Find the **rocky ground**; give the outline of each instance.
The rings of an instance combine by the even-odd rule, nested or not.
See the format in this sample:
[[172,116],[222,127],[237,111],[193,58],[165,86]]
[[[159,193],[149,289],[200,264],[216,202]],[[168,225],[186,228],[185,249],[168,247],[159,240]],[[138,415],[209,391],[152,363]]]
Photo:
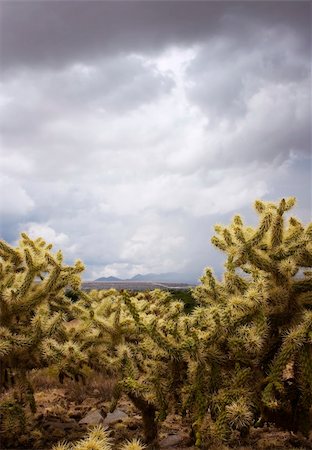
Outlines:
[[[29,418],[27,429],[24,435],[13,435],[8,439],[0,435],[0,446],[1,450],[10,449],[36,449],[49,450],[57,442],[61,440],[73,441],[81,439],[85,436],[90,425],[101,424],[106,428],[118,448],[118,444],[126,440],[137,438],[143,439],[142,420],[140,414],[126,398],[122,398],[113,414],[108,412],[113,385],[111,380],[97,380],[87,386],[82,386],[73,382],[68,382],[63,386],[53,383],[36,387],[37,413]],[[312,439],[309,440],[269,426],[261,429],[253,429],[249,438],[245,443],[241,442],[232,443],[232,448],[243,450],[264,449],[270,450],[295,449],[312,449]],[[170,415],[162,425],[160,432],[160,447],[169,450],[196,450],[191,444],[188,432],[184,427],[179,416]],[[225,446],[209,447],[224,450],[230,448]]]

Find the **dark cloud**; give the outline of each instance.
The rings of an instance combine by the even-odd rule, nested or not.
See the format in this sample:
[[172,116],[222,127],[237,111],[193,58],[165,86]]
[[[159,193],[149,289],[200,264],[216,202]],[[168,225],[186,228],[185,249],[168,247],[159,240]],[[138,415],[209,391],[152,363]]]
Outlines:
[[188,91],[190,98],[213,116],[214,120],[229,118],[238,119],[247,113],[248,107],[247,103],[251,94],[258,91],[267,84],[284,85],[292,83],[301,83],[309,80],[311,72],[310,61],[307,56],[300,53],[298,48],[300,43],[294,30],[274,29],[269,32],[265,27],[254,32],[256,42],[248,41],[244,44],[227,38],[223,36],[214,39],[210,42],[203,44],[196,58],[188,68],[188,73],[193,82]]
[[104,54],[115,52],[157,52],[169,45],[188,45],[195,44],[218,34],[226,35],[233,39],[238,39],[243,43],[250,43],[255,37],[254,31],[265,24],[267,29],[279,27],[292,28],[300,37],[300,50],[307,52],[310,47],[310,2],[284,2],[274,1],[238,2],[154,1],[75,1],[25,1],[21,2],[2,1],[1,6],[1,64],[3,72],[6,68],[37,66],[52,66],[66,64],[70,61],[89,61]]
[[1,5],[0,48],[3,92],[0,97],[2,144],[0,151],[1,189],[6,194],[0,203],[1,235],[10,242],[16,241],[19,230],[40,235],[64,249],[67,262],[81,256],[88,266],[86,278],[95,278],[101,275],[131,276],[138,272],[158,272],[182,270],[199,275],[205,265],[220,266],[222,258],[209,244],[214,222],[228,223],[235,211],[243,212],[248,222],[256,222],[250,206],[256,197],[276,200],[285,195],[297,195],[300,216],[308,220],[311,210],[311,200],[307,194],[310,184],[311,117],[310,22],[310,4],[306,2],[210,2],[178,1],[156,2],[3,1]]
[[86,113],[93,115],[95,111],[109,112],[111,114],[124,114],[146,103],[154,101],[160,96],[168,93],[174,84],[170,78],[156,71],[151,67],[146,67],[140,58],[128,54],[111,59],[106,59],[94,62],[89,65],[80,64],[68,65],[63,68],[37,71],[32,69],[16,76],[5,84],[5,90],[8,100],[1,119],[1,130],[4,143],[9,146],[15,145],[23,140],[35,140],[34,144],[38,144],[40,139],[44,142],[47,138],[45,127],[48,123],[60,121],[63,116],[65,121],[70,116]]

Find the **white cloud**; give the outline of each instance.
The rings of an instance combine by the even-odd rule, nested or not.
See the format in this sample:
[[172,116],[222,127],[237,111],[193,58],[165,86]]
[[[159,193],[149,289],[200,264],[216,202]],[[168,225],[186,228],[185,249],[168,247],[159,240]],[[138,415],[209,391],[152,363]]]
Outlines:
[[1,194],[0,205],[0,214],[4,216],[13,216],[17,217],[22,216],[28,213],[34,209],[35,205],[34,201],[29,195],[26,190],[22,187],[18,181],[6,175],[2,175],[0,182],[0,190]]
[[68,242],[68,236],[64,233],[57,233],[52,227],[47,224],[35,223],[28,223],[24,225],[23,229],[33,240],[41,236],[47,243],[51,243],[58,246],[65,246]]
[[[221,219],[225,221],[236,211],[246,212],[256,197],[283,196],[286,185],[300,196],[307,211],[306,180],[298,174],[303,172],[302,159],[309,149],[310,112],[308,74],[294,35],[283,30],[285,40],[268,39],[273,34],[258,33],[252,45],[217,34],[186,45],[165,46],[163,52],[127,52],[108,55],[86,61],[82,58],[56,68],[44,67],[15,72],[2,83],[7,93],[3,101],[6,111],[3,117],[3,139],[5,154],[0,161],[4,174],[2,191],[7,194],[0,201],[0,208],[6,216],[13,215],[20,228],[35,237],[39,235],[63,249],[66,258],[81,257],[88,267],[85,277],[90,279],[109,275],[129,277],[137,273],[191,270],[201,272],[209,257],[209,240],[213,223]],[[286,181],[295,174],[300,183],[292,186]],[[11,231],[13,223],[9,221],[6,226]]]
[[176,259],[173,255],[181,253],[181,247],[184,248],[185,239],[183,236],[174,234],[177,230],[172,225],[165,228],[161,226],[161,223],[152,223],[149,221],[137,228],[131,238],[125,242],[121,254],[121,258],[131,262],[137,264],[141,261],[147,260],[147,254],[150,259],[149,266],[149,271],[166,271],[171,269],[174,263],[177,270],[184,267],[184,261],[179,261],[179,265],[175,260]]
[[15,154],[0,154],[0,168],[3,173],[9,173],[13,175],[18,175],[18,176],[31,174],[32,168],[32,162],[30,161],[24,156],[17,153]]
[[144,265],[138,265],[126,263],[112,263],[114,264],[109,264],[100,269],[96,268],[93,271],[91,267],[90,274],[91,274],[90,279],[94,280],[101,277],[107,277],[112,276],[124,279],[130,278],[134,276],[139,273],[144,274],[142,273],[147,273]]

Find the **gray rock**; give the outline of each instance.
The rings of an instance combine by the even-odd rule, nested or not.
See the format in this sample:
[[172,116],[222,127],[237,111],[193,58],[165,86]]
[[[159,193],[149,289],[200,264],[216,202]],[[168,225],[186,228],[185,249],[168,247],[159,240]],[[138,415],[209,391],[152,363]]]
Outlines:
[[117,407],[113,413],[108,413],[106,417],[103,422],[103,425],[110,426],[123,420],[129,417],[125,412],[118,408]]
[[166,448],[180,444],[181,444],[184,439],[184,436],[182,435],[177,434],[174,434],[170,435],[166,438],[160,441],[160,447]]
[[104,420],[104,419],[100,411],[101,410],[93,410],[95,411],[90,411],[84,418],[79,421],[79,425],[80,424],[94,425],[103,424]]

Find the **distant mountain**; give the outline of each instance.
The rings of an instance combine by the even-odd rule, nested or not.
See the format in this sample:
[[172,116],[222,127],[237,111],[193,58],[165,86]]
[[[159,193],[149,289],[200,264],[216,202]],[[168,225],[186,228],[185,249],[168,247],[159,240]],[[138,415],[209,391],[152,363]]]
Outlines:
[[160,282],[177,282],[190,283],[194,281],[195,280],[191,280],[192,277],[188,276],[187,274],[175,273],[171,272],[173,273],[163,273],[159,274],[153,273],[144,274],[144,275],[140,274],[136,275],[129,280],[127,281],[139,281]]
[[[148,273],[148,274],[141,275],[143,274],[138,274],[134,276],[130,279],[127,280],[130,281],[160,281],[158,274],[152,273]],[[161,280],[161,281],[165,281],[166,280]]]
[[130,281],[161,282],[165,282],[193,284],[199,283],[195,276],[191,276],[187,274],[170,272],[171,273],[159,273],[161,274],[154,273],[150,273],[142,275],[143,274],[138,274],[128,279],[121,279],[113,276],[107,277],[102,277],[95,280],[95,281],[106,282],[115,282]]
[[112,282],[117,281],[115,282],[121,281],[125,281],[117,277],[111,276],[108,277],[101,277],[95,280],[95,281],[108,282]]

